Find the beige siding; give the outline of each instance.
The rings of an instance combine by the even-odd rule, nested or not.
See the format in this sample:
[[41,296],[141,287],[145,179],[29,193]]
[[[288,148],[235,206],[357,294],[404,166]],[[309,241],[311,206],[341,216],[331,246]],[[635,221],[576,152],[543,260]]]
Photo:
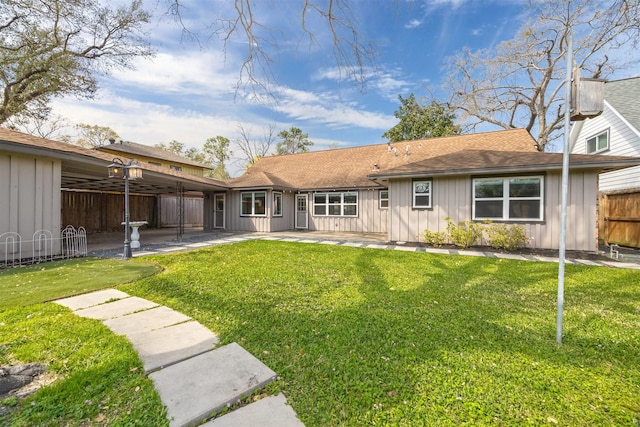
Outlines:
[[[271,221],[271,231],[281,231],[292,230],[294,229],[295,207],[295,193],[290,191],[282,192],[283,198],[283,209],[281,217],[273,217]],[[273,201],[273,197],[271,194],[271,204]]]
[[313,215],[313,193],[309,193],[309,230],[320,231],[352,232],[375,233],[382,233],[387,232],[387,223],[388,209],[379,209],[379,190],[370,189],[358,191],[358,217],[316,216]]
[[[433,209],[412,209],[412,183],[410,179],[390,181],[389,241],[419,241],[421,233],[427,229],[434,231],[446,231],[446,223],[445,219],[448,215],[455,222],[470,220],[472,213],[471,207],[472,197],[470,176],[448,178],[434,178],[433,183]],[[590,172],[571,173],[570,180],[570,191],[567,215],[567,250],[596,251],[596,223],[597,175]],[[545,176],[544,215],[544,222],[524,224],[531,241],[530,247],[559,249],[561,190],[561,174],[555,173]]]
[[[59,238],[61,226],[61,162],[57,160],[15,155],[7,153],[0,153],[0,209],[2,213],[0,217],[0,235],[6,232],[14,232],[20,234],[23,241],[32,240],[34,232],[41,230],[46,230],[51,232],[54,238]],[[31,246],[23,243],[23,256],[27,256],[31,251]],[[0,247],[0,254],[4,259],[4,247]]]
[[240,215],[241,209],[241,191],[233,191],[229,193],[226,202],[226,220],[227,230],[236,231],[249,231],[268,232],[272,231],[271,226],[272,192],[269,190],[265,190],[267,194],[267,205],[266,216],[257,216],[253,217],[243,216]]

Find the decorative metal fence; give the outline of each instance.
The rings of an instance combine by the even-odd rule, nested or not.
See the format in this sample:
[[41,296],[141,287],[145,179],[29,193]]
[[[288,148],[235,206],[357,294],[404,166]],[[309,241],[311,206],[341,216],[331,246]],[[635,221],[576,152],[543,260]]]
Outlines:
[[16,266],[33,264],[55,260],[87,256],[87,240],[86,231],[83,227],[75,228],[69,225],[60,232],[60,237],[56,237],[50,230],[38,230],[32,235],[30,240],[24,240],[21,235],[15,232],[6,232],[0,235],[0,268],[4,268]]

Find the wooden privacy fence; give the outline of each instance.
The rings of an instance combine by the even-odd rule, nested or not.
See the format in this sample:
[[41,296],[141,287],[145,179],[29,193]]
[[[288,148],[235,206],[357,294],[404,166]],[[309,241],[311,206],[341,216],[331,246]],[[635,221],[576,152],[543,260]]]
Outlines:
[[[173,227],[179,225],[179,207],[180,199],[176,196],[161,195],[159,200],[160,220],[159,227]],[[203,226],[203,197],[184,196],[182,200],[183,208],[183,224],[189,226]]]
[[599,212],[598,219],[600,240],[605,244],[616,244],[627,247],[640,248],[640,192],[632,193],[610,194],[599,194]]
[[[123,229],[122,223],[124,219],[124,194],[117,194],[89,192],[62,191],[62,223],[85,228],[87,232],[116,231]],[[149,227],[157,227],[156,204],[156,196],[130,195],[130,221],[147,221]]]

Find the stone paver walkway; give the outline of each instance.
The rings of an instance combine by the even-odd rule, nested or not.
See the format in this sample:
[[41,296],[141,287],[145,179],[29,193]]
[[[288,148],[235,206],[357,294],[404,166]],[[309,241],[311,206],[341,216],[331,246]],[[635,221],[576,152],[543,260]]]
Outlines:
[[[115,333],[126,336],[136,350],[147,372],[167,409],[171,427],[178,427],[199,425],[224,408],[236,404],[277,378],[277,374],[236,343],[220,346],[218,337],[202,325],[185,315],[141,298],[134,297],[113,288],[83,295],[62,299],[55,302],[71,309],[77,315],[100,320]],[[283,394],[256,401],[208,422],[206,426],[240,426],[305,427],[287,403]]]

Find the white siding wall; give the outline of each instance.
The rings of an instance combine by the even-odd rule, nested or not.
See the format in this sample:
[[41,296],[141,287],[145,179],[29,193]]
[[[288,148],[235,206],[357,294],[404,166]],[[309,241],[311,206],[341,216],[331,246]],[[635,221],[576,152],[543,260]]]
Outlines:
[[[434,231],[446,231],[446,217],[450,217],[454,223],[471,219],[472,190],[471,186],[472,180],[470,176],[433,179],[433,194],[432,209],[412,209],[412,183],[411,179],[395,180],[390,181],[389,241],[420,241],[422,232],[427,229]],[[570,194],[568,206],[567,250],[596,251],[596,224],[597,178],[595,173],[581,173],[571,173],[570,180]],[[527,231],[527,235],[532,238],[531,247],[540,248],[558,249],[560,229],[561,177],[559,173],[545,175],[544,222],[538,223],[524,224]]]
[[383,233],[387,232],[387,223],[388,209],[379,209],[379,191],[376,189],[358,190],[358,217],[316,216],[313,215],[313,193],[309,193],[309,230],[322,231],[351,232],[374,233]]
[[[295,207],[295,193],[289,191],[285,191],[287,192],[282,192],[283,196],[283,213],[282,217],[276,217],[272,218],[271,223],[271,231],[285,231],[294,229]],[[271,196],[271,201],[273,201],[273,196]]]
[[[60,237],[61,223],[61,162],[57,160],[26,156],[21,156],[0,152],[0,235],[6,232],[18,232],[23,240],[32,240],[33,234],[39,230],[49,230],[56,239]],[[32,248],[23,244],[23,256],[27,256]],[[4,248],[0,246],[0,255],[4,258]]]
[[[609,150],[599,154],[608,155],[633,156],[640,156],[640,136],[630,127],[615,113],[606,105],[603,114],[593,119],[589,119],[585,121],[571,153],[586,154],[586,140],[608,129],[610,130],[609,139]],[[599,190],[607,192],[625,189],[636,188],[640,188],[640,167],[635,167],[602,174],[600,178]]]

